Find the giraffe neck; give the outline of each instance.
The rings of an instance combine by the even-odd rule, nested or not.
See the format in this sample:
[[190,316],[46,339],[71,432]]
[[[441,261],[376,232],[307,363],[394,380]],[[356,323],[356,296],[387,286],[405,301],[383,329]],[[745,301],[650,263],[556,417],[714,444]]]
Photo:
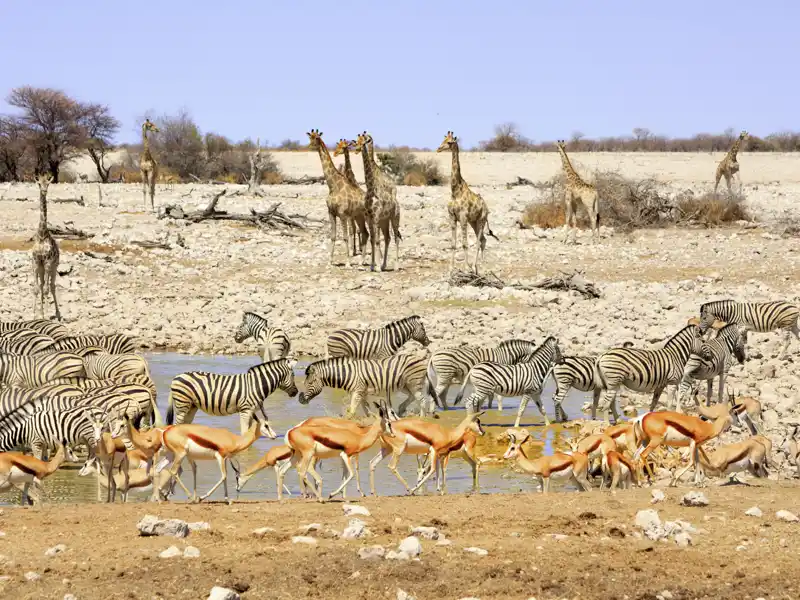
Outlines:
[[329,152],[323,141],[319,138],[318,152],[321,162],[324,176],[331,192],[337,187],[338,187],[339,179],[345,177],[336,169]]
[[452,161],[451,174],[451,189],[455,189],[456,187],[460,186],[463,181],[460,168],[459,151],[458,143],[453,143],[451,146]]
[[729,151],[728,156],[730,160],[735,161],[737,157],[737,154],[741,146],[742,142],[742,138],[740,136],[734,143]]
[[143,127],[142,132],[143,153],[143,157],[150,158],[151,156],[149,138],[147,132]]
[[373,164],[376,164],[374,145],[374,140],[371,140],[368,145],[368,149],[370,158]]
[[574,169],[564,149],[560,147],[558,148],[561,159],[562,166],[566,175],[569,180],[581,182],[582,181],[577,173]]
[[374,193],[376,187],[376,183],[373,160],[369,155],[368,149],[362,149],[361,155],[362,155],[365,179],[367,190]]
[[349,150],[346,146],[344,150],[344,155],[345,173],[351,173],[352,171],[351,161],[350,159]]
[[39,199],[40,215],[38,230],[38,234],[40,237],[45,235],[48,231],[47,226],[47,194],[46,190],[40,188],[40,197]]

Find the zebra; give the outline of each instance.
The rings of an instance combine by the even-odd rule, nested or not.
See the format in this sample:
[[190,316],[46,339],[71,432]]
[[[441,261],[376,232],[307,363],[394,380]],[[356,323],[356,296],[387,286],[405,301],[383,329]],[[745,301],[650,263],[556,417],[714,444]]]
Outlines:
[[36,331],[28,329],[18,329],[4,334],[0,334],[0,351],[11,354],[28,355],[38,353],[53,345],[56,340],[50,336],[42,334]]
[[[620,387],[625,386],[637,392],[653,392],[650,411],[654,411],[661,394],[667,385],[677,385],[681,380],[684,367],[691,354],[700,352],[703,341],[701,329],[698,325],[688,325],[666,341],[662,348],[653,350],[632,348],[615,348],[607,351],[600,355],[595,362],[595,378],[603,391],[603,404],[607,423],[609,410],[613,412],[615,423],[619,418],[616,403],[616,396]],[[592,405],[592,419],[596,418],[597,402]]]
[[[80,404],[96,406],[102,408],[108,416],[108,423],[113,433],[118,434],[124,429],[124,420],[127,416],[138,428],[144,419],[153,424],[156,419],[155,415],[157,408],[149,388],[143,385],[114,383],[114,385],[88,390],[76,401]],[[133,446],[129,445],[128,449],[132,450]]]
[[62,324],[58,322],[45,319],[34,319],[34,320],[11,322],[0,322],[0,335],[12,331],[20,329],[26,329],[33,330],[58,340],[67,337],[70,335],[66,327]]
[[109,335],[90,335],[76,336],[64,338],[57,341],[48,349],[51,351],[58,351],[65,350],[70,351],[90,347],[99,347],[111,354],[133,354],[136,350],[136,345],[132,337],[122,334],[113,334]]
[[239,344],[252,336],[257,345],[262,346],[262,361],[266,362],[287,357],[291,346],[291,342],[283,329],[275,327],[269,327],[267,319],[253,312],[244,312],[242,321],[234,335],[234,341]]
[[171,383],[167,415],[167,424],[174,424],[191,423],[198,409],[210,415],[230,415],[238,412],[240,417],[240,428],[242,435],[248,430],[251,419],[255,418],[260,420],[256,413],[259,409],[264,417],[264,424],[268,421],[263,406],[268,397],[277,389],[285,391],[290,398],[298,394],[293,371],[294,361],[283,358],[253,366],[244,374],[226,375],[196,371],[178,374]]
[[[563,356],[563,362],[554,366],[552,370],[553,378],[556,384],[556,391],[553,398],[554,408],[557,422],[567,422],[569,418],[563,408],[563,403],[570,389],[574,388],[582,392],[593,391],[593,403],[597,404],[601,391],[600,383],[596,380],[594,370],[595,356]],[[623,348],[633,347],[633,343],[629,341],[623,343]]]
[[[412,401],[419,401],[421,415],[426,412],[425,396],[430,397],[431,388],[426,369],[426,358],[404,353],[381,359],[356,359],[348,357],[329,358],[313,362],[306,367],[306,391],[300,394],[299,400],[301,404],[307,404],[326,387],[341,389],[350,393],[350,405],[347,413],[348,417],[353,417],[359,404],[365,413],[369,414],[366,401],[367,392],[385,393],[387,407],[391,408],[391,392],[395,390],[404,390],[408,395],[396,412],[402,415]],[[432,411],[428,401],[427,412]]]
[[723,403],[724,384],[727,372],[735,358],[740,364],[744,362],[746,357],[747,328],[731,323],[719,330],[714,338],[703,343],[699,353],[691,355],[685,365],[676,400],[676,411],[680,411],[681,401],[687,393],[691,391],[692,381],[706,379],[707,383],[707,393],[706,404],[710,404],[714,378],[719,376],[718,402]]
[[65,352],[44,355],[24,356],[0,354],[0,384],[13,385],[24,387],[39,387],[54,379],[65,377],[85,377],[86,373],[82,358],[76,354]]
[[157,389],[153,381],[149,375],[136,374],[134,375],[120,375],[116,377],[107,379],[89,379],[82,377],[63,377],[49,381],[45,386],[54,388],[57,386],[73,386],[83,390],[88,390],[113,386],[119,384],[138,384],[146,387],[150,390],[152,397],[154,403],[157,397]]
[[537,347],[534,342],[518,339],[510,339],[502,342],[495,348],[470,346],[464,346],[437,351],[431,356],[428,366],[428,376],[431,381],[436,381],[434,397],[440,407],[447,410],[447,395],[451,384],[456,377],[460,377],[462,382],[472,367],[481,362],[492,362],[500,364],[516,364],[535,351]]
[[527,403],[532,397],[545,421],[545,425],[549,427],[549,420],[541,402],[541,392],[553,366],[561,363],[563,359],[557,338],[550,336],[523,362],[507,365],[490,362],[479,363],[470,369],[453,403],[458,404],[463,397],[467,382],[473,383],[474,390],[464,404],[469,415],[479,411],[483,401],[496,393],[506,397],[522,395],[514,426],[518,428]]
[[14,427],[4,428],[0,433],[0,451],[9,451],[16,447],[30,447],[34,456],[41,460],[45,450],[51,450],[58,444],[64,442],[69,445],[86,444],[90,458],[94,456],[96,443],[100,440],[106,419],[104,410],[94,407],[79,406],[69,407],[55,407],[43,402],[42,409],[32,414],[25,420]]
[[88,378],[97,380],[110,379],[115,379],[127,376],[136,376],[140,375],[149,378],[149,371],[146,359],[142,356],[138,354],[110,354],[105,351],[101,353],[89,355],[84,357],[84,364]]
[[47,398],[56,396],[61,397],[74,397],[83,395],[84,392],[73,386],[65,386],[56,392],[48,387],[32,388],[8,387],[0,390],[0,427],[6,416],[14,411],[21,406],[39,399]]
[[792,334],[800,341],[800,330],[798,326],[798,317],[800,317],[800,308],[796,305],[782,301],[755,303],[738,302],[732,299],[726,299],[706,303],[701,305],[700,310],[701,329],[705,332],[715,320],[747,326],[750,331],[761,332],[768,332],[782,329],[784,333],[784,344],[777,358],[783,358],[790,345]]
[[394,355],[410,338],[427,347],[430,343],[420,316],[414,315],[388,323],[385,327],[374,329],[340,329],[330,334],[327,340],[327,358],[346,357],[361,359],[383,359]]

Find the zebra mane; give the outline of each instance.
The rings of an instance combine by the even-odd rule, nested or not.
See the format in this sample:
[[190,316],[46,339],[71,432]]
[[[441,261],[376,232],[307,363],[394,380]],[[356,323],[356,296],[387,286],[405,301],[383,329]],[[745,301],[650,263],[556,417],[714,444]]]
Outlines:
[[535,346],[535,343],[529,340],[521,339],[513,338],[515,339],[505,340],[498,344],[498,347],[507,347],[517,343],[521,343],[533,345]]
[[257,313],[250,311],[245,311],[244,314],[245,317],[251,316],[256,317],[264,321],[267,321],[267,318]]
[[700,326],[696,325],[687,325],[680,330],[672,336],[666,340],[662,347],[665,348],[669,346],[674,342],[680,339],[685,336],[688,332],[692,330],[696,330],[699,335]]
[[405,317],[391,322],[387,324],[384,328],[388,328],[389,326],[407,322],[418,321],[422,318],[418,315],[413,315],[411,316]]
[[700,308],[701,316],[706,310],[722,307],[731,303],[735,304],[737,302],[733,299],[727,299],[719,300],[703,303],[705,304],[701,304]]
[[271,361],[267,361],[253,366],[247,369],[247,373],[255,372],[255,371],[263,369],[267,365],[271,365],[282,362],[287,362],[288,365],[288,360],[284,358],[280,358]]
[[720,339],[730,334],[731,331],[734,331],[733,335],[737,336],[741,334],[742,330],[738,324],[734,323],[730,323],[719,329],[719,330],[715,339]]

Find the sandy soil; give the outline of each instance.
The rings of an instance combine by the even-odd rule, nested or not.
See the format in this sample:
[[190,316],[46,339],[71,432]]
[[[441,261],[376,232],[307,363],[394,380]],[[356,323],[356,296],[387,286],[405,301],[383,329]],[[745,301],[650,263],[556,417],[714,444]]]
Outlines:
[[[778,509],[796,510],[797,485],[772,483],[751,487],[712,487],[705,490],[711,504],[704,508],[688,508],[678,503],[686,489],[667,489],[667,500],[655,506],[662,520],[683,519],[698,529],[690,548],[680,548],[673,541],[653,542],[641,537],[633,523],[637,510],[651,508],[647,488],[624,493],[486,495],[364,499],[371,516],[362,517],[375,536],[362,540],[329,539],[317,534],[318,545],[313,547],[290,542],[302,526],[313,523],[340,531],[348,524],[340,503],[299,501],[202,505],[48,506],[40,510],[5,510],[0,516],[0,574],[11,577],[0,585],[0,594],[7,598],[59,598],[71,592],[79,599],[205,598],[213,585],[247,589],[242,598],[395,599],[398,587],[422,600],[463,598],[538,599],[587,598],[654,600],[667,590],[675,600],[708,599],[788,599],[800,597],[797,523],[785,523],[774,518]],[[356,553],[361,546],[379,544],[393,550],[413,526],[434,525],[453,543],[446,547],[423,539],[421,561],[361,560]],[[136,523],[145,514],[211,523],[210,532],[194,532],[184,540],[137,536]],[[201,557],[161,559],[158,554],[170,546],[199,548]],[[60,542],[68,549],[55,557],[45,557],[45,551]],[[746,517],[743,512],[755,504],[763,510],[763,518]],[[276,529],[259,540],[250,533],[261,526]],[[483,557],[464,552],[468,546],[488,550]],[[37,582],[25,581],[24,574],[32,571],[42,576]]]

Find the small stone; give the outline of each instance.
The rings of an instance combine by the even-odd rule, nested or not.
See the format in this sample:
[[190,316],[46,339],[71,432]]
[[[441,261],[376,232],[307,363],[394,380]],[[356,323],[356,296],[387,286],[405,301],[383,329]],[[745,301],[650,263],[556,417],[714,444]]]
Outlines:
[[409,536],[400,542],[398,549],[400,552],[404,552],[413,558],[419,556],[422,552],[422,548],[421,544],[419,540],[416,536]]
[[679,532],[681,533],[676,534],[674,538],[677,545],[684,548],[692,545],[692,538],[688,533],[684,532]]
[[708,506],[709,502],[706,496],[701,492],[695,491],[691,491],[684,495],[680,503],[685,506],[696,507],[701,507]]
[[463,549],[465,550],[463,551],[474,554],[478,556],[484,556],[488,555],[488,551],[482,548],[476,547],[467,547]]
[[356,579],[360,577],[361,575],[360,571],[354,571],[349,577],[349,579]]
[[217,586],[212,588],[207,600],[241,600],[241,596],[235,591],[231,589]]
[[188,527],[190,531],[194,532],[203,531],[208,531],[212,528],[208,522],[191,522],[193,523],[188,523]]
[[38,581],[41,579],[41,575],[37,572],[29,571],[24,574],[25,579],[28,581],[33,582]]
[[377,545],[361,547],[358,552],[358,557],[363,560],[373,560],[383,558],[386,552],[383,546]]
[[788,522],[796,522],[800,520],[797,516],[789,511],[785,510],[779,510],[776,514],[776,518],[783,521]]
[[666,533],[657,512],[653,509],[638,510],[635,520],[635,526],[643,530],[644,535],[651,540],[659,540],[666,536]]
[[411,527],[410,530],[411,534],[421,537],[427,540],[438,540],[441,535],[439,531],[436,527],[419,526],[415,527]]
[[523,535],[519,532],[513,532],[509,535],[512,537],[517,538],[521,538],[522,536]]
[[398,588],[397,591],[396,596],[396,600],[416,600],[416,597],[408,593],[403,590]]
[[45,556],[49,557],[53,557],[57,555],[66,551],[68,547],[64,544],[59,544],[49,549],[45,552]]
[[318,542],[315,538],[308,536],[292,536],[291,540],[293,544],[304,544],[314,546],[316,546]]
[[275,533],[277,531],[273,528],[269,527],[263,527],[252,530],[252,535],[256,537],[262,538],[266,535],[271,533]]
[[342,539],[359,539],[371,535],[370,530],[366,527],[366,523],[358,519],[351,519],[341,535]]
[[11,581],[12,577],[8,575],[2,575],[4,576],[0,576],[0,585],[2,585],[10,581]]
[[745,545],[740,545],[735,548],[736,551],[743,551],[747,550],[747,546]]
[[370,516],[369,510],[365,507],[358,505],[344,504],[342,507],[345,516]]
[[76,596],[72,594],[68,593],[63,597],[63,600],[77,600]]
[[651,490],[651,499],[650,504],[654,504],[662,502],[666,499],[666,495],[662,490],[658,489]]
[[745,512],[745,515],[759,518],[763,516],[763,512],[762,511],[759,507],[755,506],[754,506],[750,508]]
[[410,556],[406,552],[402,551],[397,551],[391,550],[385,553],[385,558],[388,560],[410,560]]
[[169,536],[182,538],[189,535],[189,528],[186,522],[178,519],[161,519],[152,515],[146,515],[138,522],[137,527],[141,536]]
[[299,531],[301,531],[303,535],[307,535],[307,534],[312,532],[316,532],[322,529],[322,525],[318,523],[313,523],[305,525],[298,527]]
[[779,541],[779,546],[783,548],[788,547],[788,543],[786,539],[785,538],[781,538]]
[[672,600],[674,596],[673,595],[670,591],[666,590],[665,590],[660,593],[660,596],[665,600]]
[[559,534],[555,533],[553,534],[547,534],[549,535],[547,536],[556,541],[560,541],[567,540],[568,536],[564,534]]
[[196,558],[200,557],[200,550],[193,546],[188,546],[184,549],[183,556],[185,558]]
[[452,541],[443,537],[441,537],[436,541],[436,546],[448,546],[452,545]]
[[165,558],[165,559],[177,557],[182,555],[182,552],[175,546],[171,546],[160,553],[159,556],[161,558]]

